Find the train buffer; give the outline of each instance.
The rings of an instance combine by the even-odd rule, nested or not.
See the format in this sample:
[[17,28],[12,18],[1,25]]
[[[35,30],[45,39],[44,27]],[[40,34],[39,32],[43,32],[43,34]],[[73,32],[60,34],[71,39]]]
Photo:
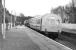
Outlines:
[[[3,50],[72,50],[72,49],[65,46],[53,40],[48,38],[43,35],[42,35],[39,33],[25,26],[21,26],[17,27],[15,29],[15,27],[6,32],[6,37],[4,41],[3,48]],[[19,28],[20,27],[22,28]]]

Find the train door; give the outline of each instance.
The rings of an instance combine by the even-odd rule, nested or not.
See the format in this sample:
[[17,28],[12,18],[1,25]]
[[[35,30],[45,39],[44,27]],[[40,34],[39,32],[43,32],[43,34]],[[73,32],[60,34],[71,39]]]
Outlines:
[[55,17],[52,17],[48,19],[48,23],[47,28],[49,32],[57,32],[58,30],[57,31],[58,26],[58,22],[56,21]]

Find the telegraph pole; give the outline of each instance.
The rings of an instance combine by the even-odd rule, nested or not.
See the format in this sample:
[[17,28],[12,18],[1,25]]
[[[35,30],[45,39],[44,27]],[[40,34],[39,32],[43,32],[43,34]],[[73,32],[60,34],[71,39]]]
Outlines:
[[74,0],[72,0],[72,5],[74,8]]
[[72,6],[75,7],[76,7],[76,0],[72,0]]

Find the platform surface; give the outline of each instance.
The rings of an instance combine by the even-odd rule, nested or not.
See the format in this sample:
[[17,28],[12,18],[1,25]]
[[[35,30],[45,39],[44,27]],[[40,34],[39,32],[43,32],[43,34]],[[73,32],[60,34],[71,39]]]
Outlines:
[[6,32],[6,33],[5,37],[7,38],[0,40],[2,41],[0,45],[1,45],[1,50],[71,50],[71,49],[53,40],[46,37],[31,29],[27,27],[23,26],[19,26],[15,27]]

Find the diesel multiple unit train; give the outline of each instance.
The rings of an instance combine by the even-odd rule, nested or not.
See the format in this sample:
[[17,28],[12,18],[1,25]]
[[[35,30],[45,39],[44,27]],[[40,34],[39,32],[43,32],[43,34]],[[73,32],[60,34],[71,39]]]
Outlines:
[[35,17],[28,20],[24,20],[26,21],[23,23],[28,24],[28,26],[36,30],[43,32],[45,32],[45,34],[51,34],[53,37],[58,36],[59,33],[61,33],[61,29],[60,25],[62,22],[61,17],[57,15],[53,14],[49,14],[51,13],[47,14],[46,14],[40,17]]
[[24,20],[26,21],[24,23],[28,25],[29,27],[39,31],[44,32],[44,34],[51,36],[55,38],[57,38],[59,34],[61,34],[63,32],[68,32],[74,34],[76,33],[75,30],[76,30],[75,26],[76,28],[76,24],[64,23],[62,23],[62,20],[60,16],[55,14],[51,14],[49,13],[47,14],[46,14],[40,17],[35,17],[28,20]]

